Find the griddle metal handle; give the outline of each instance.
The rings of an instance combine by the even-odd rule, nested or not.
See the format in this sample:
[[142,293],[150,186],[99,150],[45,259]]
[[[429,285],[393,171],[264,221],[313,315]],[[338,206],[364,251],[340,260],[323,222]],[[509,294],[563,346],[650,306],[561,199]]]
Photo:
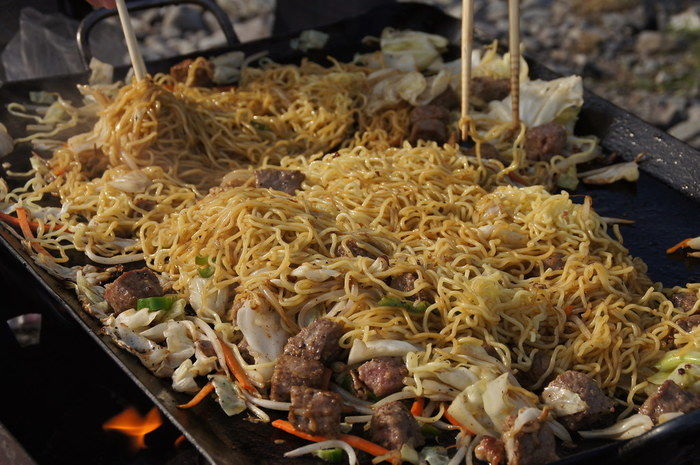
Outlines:
[[[140,0],[128,3],[128,9],[130,12],[162,7],[169,6],[175,6],[183,4],[195,4],[208,11],[214,15],[226,38],[228,45],[232,47],[239,44],[240,42],[226,13],[212,0]],[[86,16],[81,22],[77,31],[76,39],[81,57],[86,70],[88,68],[92,55],[89,43],[89,38],[91,30],[100,22],[108,17],[117,16],[118,14],[116,9],[100,9],[94,11]]]

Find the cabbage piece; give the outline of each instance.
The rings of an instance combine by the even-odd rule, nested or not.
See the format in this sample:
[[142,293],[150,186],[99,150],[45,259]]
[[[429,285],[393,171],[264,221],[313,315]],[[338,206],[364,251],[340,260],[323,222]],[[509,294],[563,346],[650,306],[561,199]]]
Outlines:
[[448,40],[442,36],[409,30],[398,30],[391,28],[384,28],[380,38],[380,47],[385,59],[385,64],[389,67],[399,67],[399,69],[421,71],[428,67],[435,61],[440,59],[440,54],[447,48]]
[[195,276],[188,282],[189,296],[189,302],[193,309],[198,313],[203,310],[210,310],[222,316],[226,308],[229,292],[227,287],[220,289],[209,289],[211,280],[199,276]]
[[117,177],[107,183],[110,186],[127,193],[140,193],[145,191],[152,183],[151,179],[141,171],[129,171],[120,176]]
[[429,465],[446,465],[449,463],[450,459],[446,448],[440,446],[434,447],[423,447],[420,452],[420,459]]
[[[583,90],[581,77],[577,75],[559,78],[549,81],[538,80],[521,82],[520,87],[520,119],[528,127],[533,127],[554,121],[558,122],[566,126],[571,130],[583,102]],[[509,96],[503,100],[490,102],[488,112],[485,117],[502,122],[511,121],[511,97]]]
[[493,423],[490,417],[486,413],[484,409],[483,397],[488,381],[484,380],[480,380],[468,387],[457,396],[450,405],[447,411],[458,423],[478,435],[489,435],[497,437]]
[[290,274],[295,277],[308,279],[317,282],[322,282],[340,275],[339,271],[321,266],[319,263],[313,262],[308,263],[304,263],[293,270]]
[[487,241],[494,239],[500,239],[503,244],[513,247],[522,247],[526,245],[528,238],[526,235],[514,230],[516,226],[511,226],[501,223],[494,225],[487,225],[477,228],[479,235],[482,240]]
[[381,109],[395,105],[403,100],[414,106],[427,104],[444,91],[450,84],[450,74],[443,70],[436,75],[425,78],[421,73],[413,71],[404,73],[399,71],[383,69],[369,75],[367,80],[372,84],[371,97],[367,107],[368,112],[373,113]]
[[309,30],[302,31],[299,37],[290,40],[290,46],[292,49],[299,50],[303,52],[307,52],[312,49],[323,49],[329,39],[329,35],[323,32],[311,29]]
[[114,65],[105,63],[94,57],[93,56],[88,66],[91,72],[88,81],[89,86],[112,84],[113,80]]
[[14,147],[14,143],[12,138],[9,134],[7,128],[0,122],[0,157],[8,155],[13,151]]
[[[144,365],[153,372],[157,373],[163,361],[169,353],[166,348],[162,347],[137,333],[125,325],[112,322],[104,327],[105,332],[113,338],[118,345],[139,358]],[[172,372],[168,373],[161,372],[156,376],[170,376]]]
[[517,386],[517,382],[513,376],[509,373],[504,373],[495,379],[487,383],[484,390],[483,397],[483,402],[484,410],[491,420],[496,429],[502,433],[504,422],[508,416],[517,412],[523,407],[533,407],[533,402],[519,392],[511,390],[511,387]]
[[[258,364],[262,364],[276,361],[289,337],[289,335],[282,326],[280,316],[266,304],[261,302],[258,298],[248,296],[236,312],[236,322],[249,346],[250,353]],[[266,366],[255,369],[266,381],[272,376],[272,366]]]
[[234,51],[211,58],[211,62],[214,66],[213,78],[212,79],[215,84],[222,85],[232,83],[240,79],[241,69],[245,60],[245,53],[238,51]]
[[226,415],[231,416],[241,413],[247,408],[243,396],[238,391],[237,387],[223,375],[211,375],[211,381],[215,389],[217,396],[217,402],[219,403]]
[[131,309],[122,312],[116,316],[115,321],[117,323],[125,326],[133,330],[139,330],[147,327],[159,317],[162,311],[152,311],[146,307],[139,310]]
[[577,169],[575,165],[570,165],[565,171],[561,172],[557,178],[557,186],[566,189],[570,190],[574,190],[578,187],[578,183]]
[[478,381],[479,377],[469,369],[465,367],[457,367],[447,371],[436,373],[437,378],[444,383],[457,389],[462,391],[475,382]]
[[575,414],[584,411],[589,405],[581,399],[580,395],[568,389],[557,386],[548,386],[543,390],[542,397],[545,404],[551,407],[553,411],[558,417]]
[[175,391],[192,393],[197,392],[198,386],[194,380],[194,376],[191,370],[193,363],[190,359],[185,359],[182,363],[174,372],[172,376],[172,387]]
[[654,423],[649,416],[638,413],[618,422],[610,427],[604,429],[587,431],[578,431],[583,438],[596,438],[619,439],[619,440],[628,439],[638,436],[652,429]]
[[374,358],[379,357],[402,357],[411,352],[420,352],[422,349],[405,341],[397,340],[389,340],[387,339],[364,342],[355,338],[351,347],[348,360],[348,364],[354,364]]
[[634,161],[628,162],[615,164],[601,168],[583,172],[578,175],[585,184],[595,184],[599,185],[606,184],[610,184],[620,180],[626,180],[632,182],[636,182],[639,178],[638,164]]

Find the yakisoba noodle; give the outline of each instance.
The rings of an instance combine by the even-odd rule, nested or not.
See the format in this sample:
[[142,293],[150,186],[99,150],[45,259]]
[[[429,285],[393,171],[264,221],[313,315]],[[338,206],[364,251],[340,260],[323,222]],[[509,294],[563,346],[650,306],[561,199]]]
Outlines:
[[[611,232],[586,197],[579,204],[566,193],[549,194],[554,186],[576,178],[576,165],[598,154],[596,138],[571,135],[577,96],[565,99],[560,112],[548,116],[568,127],[566,154],[535,160],[525,154],[526,124],[514,127],[483,107],[468,123],[477,147],[468,153],[456,145],[457,115],[451,115],[449,144],[406,143],[413,123],[409,113],[449,78],[444,72],[430,76],[354,63],[325,67],[305,61],[298,66],[263,62],[261,68],[244,68],[237,86],[210,88],[193,86],[198,74],[211,64],[200,58],[190,65],[184,83],[165,73],[127,84],[82,88],[89,101],[82,108],[60,99],[36,118],[20,105],[12,105],[14,115],[34,118],[34,134],[24,139],[52,152],[50,158],[33,157],[27,183],[4,194],[5,213],[25,209],[35,226],[23,224],[24,239],[42,254],[36,261],[53,273],[74,282],[86,310],[101,319],[105,331],[160,376],[171,376],[176,391],[196,392],[199,378],[208,374],[226,413],[247,409],[266,422],[270,417],[258,407],[288,410],[289,404],[272,399],[271,377],[286,339],[324,316],[344,325],[339,345],[349,351],[347,360],[332,365],[338,383],[345,368],[358,366],[356,354],[378,342],[391,355],[403,355],[407,374],[399,391],[370,404],[336,388],[360,415],[347,422],[372,422],[370,414],[391,401],[425,397],[425,406],[413,414],[423,423],[449,429],[447,422],[470,421],[457,439],[458,453],[469,457],[482,434],[505,434],[506,411],[522,425],[545,420],[552,408],[519,384],[510,373],[528,373],[545,358],[545,369],[525,387],[537,390],[556,374],[569,370],[586,373],[628,412],[668,377],[694,389],[694,367],[688,381],[666,367],[695,359],[697,339],[682,321],[694,310],[669,301],[668,295],[698,296],[698,285],[664,290],[646,276],[646,266],[623,247],[616,225]],[[121,269],[61,268],[76,249],[98,264],[119,265],[144,259],[165,293],[118,310],[102,285]],[[299,170],[305,181],[293,195],[257,186],[259,169]],[[498,78],[507,62],[491,48],[481,57],[477,75]],[[266,346],[279,344],[271,359],[256,349],[260,330]],[[408,276],[415,280],[408,290],[394,284],[395,280]],[[90,129],[63,142],[60,137],[83,126]],[[568,441],[562,426],[549,420],[547,424]],[[417,83],[426,85],[427,97],[412,91]],[[252,328],[243,317],[253,312],[258,318]],[[217,356],[204,354],[202,342],[208,342]],[[245,375],[256,388],[243,394]],[[227,345],[240,369],[223,352]],[[236,383],[220,374],[236,374]],[[538,112],[557,106],[549,101]],[[547,265],[558,258],[563,266]],[[647,416],[641,426],[652,428]]]
[[[643,388],[680,313],[646,276],[643,262],[630,258],[625,248],[608,236],[607,226],[591,208],[590,199],[576,205],[566,194],[552,195],[540,187],[520,188],[501,186],[489,193],[474,182],[480,177],[494,178],[496,172],[458,154],[455,148],[430,146],[373,152],[358,147],[311,161],[301,158],[283,160],[283,167],[300,167],[307,177],[307,186],[294,197],[244,187],[220,190],[161,222],[151,222],[140,230],[148,265],[176,279],[175,289],[184,293],[197,272],[196,256],[208,256],[218,265],[210,283],[214,289],[234,285],[243,292],[256,292],[278,311],[293,334],[297,330],[296,319],[311,300],[322,307],[321,315],[333,310],[351,328],[344,342],[349,345],[352,337],[399,339],[448,351],[466,338],[483,340],[497,348],[506,365],[527,370],[536,352],[555,352],[550,370],[571,368],[589,373],[612,393],[619,389],[626,390],[625,401],[631,403],[634,393]],[[415,270],[422,276],[417,286],[432,290],[436,303],[419,317],[375,304],[384,295],[397,292],[384,283],[388,277]],[[338,257],[338,245],[349,236],[370,243],[389,257],[385,267],[365,258]],[[322,283],[291,277],[290,272],[306,263],[318,263],[341,274]],[[542,261],[556,252],[569,257],[562,271],[545,270]],[[436,361],[445,357],[434,350]],[[432,377],[430,370],[420,376]]]

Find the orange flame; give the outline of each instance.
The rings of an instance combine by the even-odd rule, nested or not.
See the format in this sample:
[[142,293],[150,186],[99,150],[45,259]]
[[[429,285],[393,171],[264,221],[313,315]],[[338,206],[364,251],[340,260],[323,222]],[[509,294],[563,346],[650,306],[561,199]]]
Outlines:
[[141,416],[135,408],[129,407],[103,424],[103,429],[117,431],[131,438],[134,449],[138,450],[146,448],[145,440],[145,436],[162,425],[162,421],[159,412],[154,406],[145,416]]

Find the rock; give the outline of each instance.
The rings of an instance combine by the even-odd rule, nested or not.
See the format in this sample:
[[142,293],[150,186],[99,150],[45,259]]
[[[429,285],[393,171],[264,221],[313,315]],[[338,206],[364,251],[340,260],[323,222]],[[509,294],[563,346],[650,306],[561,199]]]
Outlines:
[[170,29],[174,28],[181,31],[195,31],[201,29],[206,29],[207,27],[200,11],[194,8],[186,6],[167,9],[163,17],[162,27]]
[[226,44],[226,39],[224,34],[222,30],[217,30],[212,34],[207,36],[200,39],[198,45],[198,49],[202,50],[206,50],[222,46]]
[[683,118],[683,114],[686,106],[686,99],[679,97],[670,97],[659,103],[658,107],[649,112],[649,118],[650,122],[663,128],[667,128],[672,125],[677,123]]
[[657,31],[644,31],[637,35],[637,40],[635,46],[637,53],[648,56],[657,53],[663,49],[664,45],[664,38],[663,34]]
[[668,132],[673,136],[679,139],[689,141],[695,139],[696,137],[700,137],[700,121],[696,120],[686,120],[670,128]]

